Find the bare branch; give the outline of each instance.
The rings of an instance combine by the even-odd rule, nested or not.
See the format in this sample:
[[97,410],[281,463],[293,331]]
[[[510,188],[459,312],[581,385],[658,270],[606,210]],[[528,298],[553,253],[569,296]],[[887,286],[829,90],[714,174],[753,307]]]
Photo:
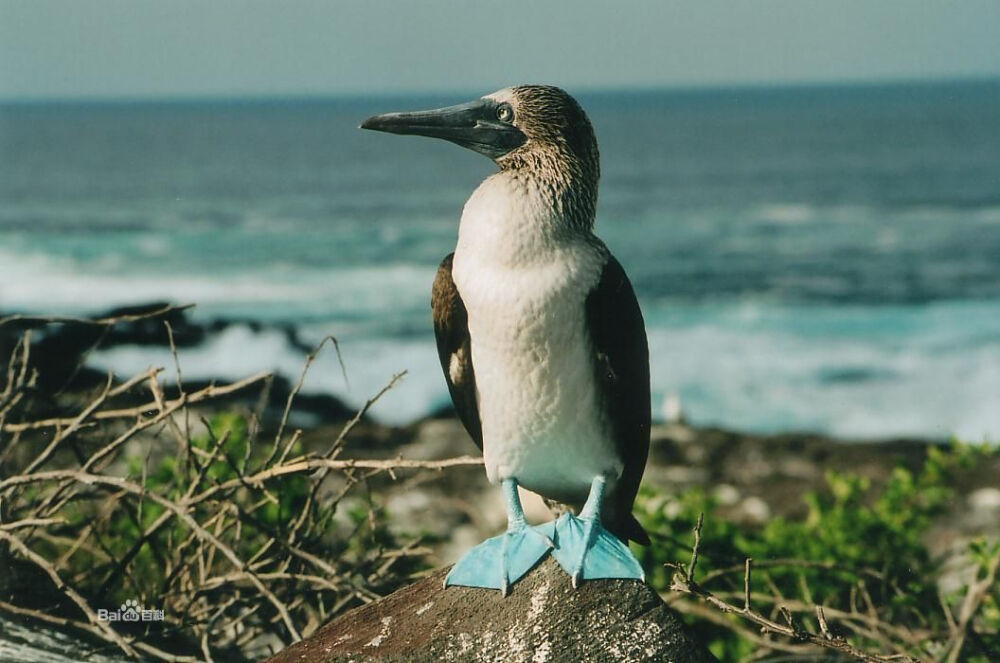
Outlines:
[[[187,405],[191,405],[204,401],[233,393],[269,378],[272,374],[268,372],[260,372],[251,376],[224,386],[210,385],[196,392],[183,395],[164,404],[167,410],[175,410]],[[139,417],[158,410],[160,404],[154,399],[153,401],[136,407],[100,411],[89,413],[87,418],[96,421]],[[71,425],[78,418],[56,418],[18,424],[6,424],[3,429],[6,432],[16,432]],[[133,384],[148,378],[148,372],[130,380]],[[153,369],[159,371],[163,369]]]
[[985,575],[982,579],[975,578],[970,582],[961,606],[957,626],[949,643],[947,663],[957,663],[966,640],[971,622],[981,607],[989,591],[994,588],[997,580],[998,568],[1000,568],[1000,550],[988,562]]
[[762,632],[785,636],[795,640],[835,650],[867,663],[882,663],[901,660],[916,663],[920,663],[912,657],[895,655],[888,657],[865,652],[857,648],[842,638],[832,636],[823,617],[823,633],[819,634],[807,630],[797,624],[786,606],[779,606],[779,611],[786,624],[781,624],[764,616],[751,607],[750,579],[751,567],[751,560],[747,559],[745,563],[743,606],[739,607],[729,603],[705,589],[694,580],[690,571],[696,567],[702,520],[700,516],[694,530],[694,544],[691,562],[686,568],[680,564],[667,564],[675,570],[671,587],[673,591],[695,595],[724,613],[735,614],[759,627]]
[[117,645],[122,651],[131,656],[136,656],[134,649],[113,629],[105,622],[100,620],[83,597],[78,594],[73,588],[66,584],[52,566],[42,557],[30,549],[17,537],[10,534],[4,530],[0,530],[0,539],[7,541],[21,556],[30,561],[47,574],[57,589],[78,606],[81,611],[86,615],[91,625],[102,633],[104,637]]
[[103,318],[92,318],[58,315],[27,315],[17,314],[0,318],[0,327],[10,323],[19,322],[35,327],[50,324],[78,324],[96,326],[113,326],[117,324],[131,322],[163,316],[173,312],[183,311],[192,308],[195,304],[177,305],[168,305],[151,311],[134,314],[129,314]]

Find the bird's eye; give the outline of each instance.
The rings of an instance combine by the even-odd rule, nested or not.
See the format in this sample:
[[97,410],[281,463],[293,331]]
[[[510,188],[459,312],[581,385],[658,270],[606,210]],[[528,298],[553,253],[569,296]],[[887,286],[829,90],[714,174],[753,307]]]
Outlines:
[[497,108],[497,117],[501,122],[508,123],[513,123],[514,113],[512,107],[508,104],[504,103]]

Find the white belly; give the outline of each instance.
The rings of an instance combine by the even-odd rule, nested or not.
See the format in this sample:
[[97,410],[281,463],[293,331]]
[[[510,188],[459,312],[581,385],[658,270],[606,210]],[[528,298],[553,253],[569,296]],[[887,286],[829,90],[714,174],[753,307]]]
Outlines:
[[486,472],[492,483],[511,477],[527,488],[550,498],[570,500],[586,494],[593,478],[600,473],[617,479],[623,466],[616,454],[600,404],[595,382],[594,358],[585,323],[585,298],[599,278],[604,261],[601,250],[583,241],[551,250],[544,261],[512,264],[489,263],[473,249],[463,254],[461,241],[455,255],[453,278],[468,312],[472,360],[478,393]]

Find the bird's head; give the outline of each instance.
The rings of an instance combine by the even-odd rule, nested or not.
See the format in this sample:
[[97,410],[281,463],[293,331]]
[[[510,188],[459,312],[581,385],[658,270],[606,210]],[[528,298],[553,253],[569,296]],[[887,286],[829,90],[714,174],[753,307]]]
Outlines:
[[596,140],[590,121],[576,100],[560,88],[540,85],[520,85],[503,89],[471,102],[434,110],[383,114],[370,117],[362,123],[361,128],[400,134],[421,135],[445,139],[490,157],[503,170],[529,169],[563,177],[567,175],[589,177],[595,184],[599,173],[599,158]]

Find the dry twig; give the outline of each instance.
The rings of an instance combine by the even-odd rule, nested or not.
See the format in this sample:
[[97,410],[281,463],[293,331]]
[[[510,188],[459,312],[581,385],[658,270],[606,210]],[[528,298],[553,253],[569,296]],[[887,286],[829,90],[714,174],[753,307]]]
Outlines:
[[[399,582],[392,571],[401,560],[426,556],[429,551],[413,540],[398,546],[351,546],[350,537],[371,526],[368,519],[345,530],[332,516],[337,503],[372,475],[480,464],[481,458],[465,457],[434,461],[337,458],[344,440],[377,400],[403,376],[397,375],[356,413],[322,454],[288,458],[302,431],[285,438],[284,429],[307,370],[324,342],[313,351],[284,409],[272,445],[254,446],[260,426],[258,413],[249,436],[239,438],[231,428],[216,435],[211,421],[200,416],[207,437],[199,441],[187,423],[192,408],[244,389],[270,386],[270,374],[261,373],[239,381],[186,392],[170,326],[166,329],[176,364],[177,396],[167,399],[159,381],[161,369],[151,369],[120,383],[109,377],[103,389],[72,416],[32,417],[24,395],[36,384],[30,365],[30,330],[15,346],[0,389],[0,473],[0,540],[21,563],[37,567],[51,579],[54,591],[75,606],[79,614],[48,614],[29,606],[0,601],[0,610],[90,632],[129,654],[178,661],[211,660],[227,649],[245,646],[266,634],[287,643],[300,638],[337,612],[359,602],[370,602]],[[98,619],[96,605],[119,602],[125,596],[163,607],[163,624],[140,632]],[[166,307],[149,313],[94,320],[57,316],[39,317],[7,316],[0,323],[33,327],[51,323],[107,326],[165,315],[186,307]],[[149,399],[138,406],[117,404],[119,397],[146,388]],[[332,472],[341,477],[332,493],[320,500],[320,487]],[[175,463],[159,439],[167,431],[178,451]],[[131,479],[120,469],[142,458]],[[179,632],[191,635],[189,646],[172,635]],[[137,443],[146,450],[138,458],[132,450]],[[56,453],[65,447],[74,454]]]
[[[749,558],[745,561],[742,607],[729,603],[705,588],[694,579],[694,570],[697,565],[703,518],[700,514],[694,530],[694,542],[691,561],[686,567],[682,564],[668,564],[674,571],[671,590],[696,596],[722,612],[736,615],[758,627],[762,633],[785,636],[796,642],[806,643],[834,650],[867,663],[885,663],[891,661],[919,663],[918,659],[905,655],[883,656],[862,651],[844,639],[834,635],[830,630],[822,606],[813,606],[820,623],[820,633],[810,631],[796,621],[786,606],[777,606],[783,620],[783,624],[765,616],[753,608],[750,586],[752,562]],[[768,640],[768,646],[772,647],[777,644]]]

